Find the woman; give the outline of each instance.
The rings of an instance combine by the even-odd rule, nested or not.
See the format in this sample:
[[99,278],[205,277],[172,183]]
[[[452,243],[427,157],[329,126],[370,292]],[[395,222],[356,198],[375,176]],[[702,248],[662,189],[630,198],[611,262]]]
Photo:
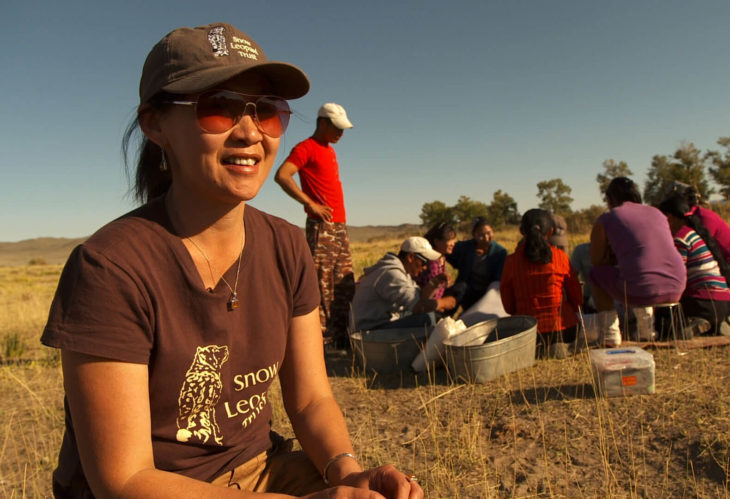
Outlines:
[[553,223],[549,212],[541,209],[530,209],[523,215],[519,232],[524,236],[513,254],[509,255],[506,260],[500,284],[500,292],[505,311],[512,315],[517,314],[533,316],[538,319],[538,351],[543,355],[547,354],[552,344],[569,343],[575,342],[577,321],[577,312],[582,300],[581,286],[565,252],[551,245],[548,241],[553,232]]
[[599,345],[607,347],[620,346],[621,336],[614,302],[623,303],[627,309],[632,306],[636,315],[639,339],[650,339],[652,335],[652,304],[678,301],[685,287],[686,275],[684,265],[674,246],[666,218],[655,208],[641,204],[641,197],[635,183],[626,177],[617,177],[610,182],[605,195],[609,210],[598,218],[591,232],[590,249],[592,269],[590,275],[591,290],[598,313]]
[[690,208],[686,214],[696,216],[705,228],[707,232],[715,241],[725,261],[730,262],[730,227],[718,214],[711,210],[700,205],[700,196],[695,187],[691,186],[687,186],[682,195]]
[[[424,237],[430,244],[432,248],[442,255],[438,260],[428,260],[426,270],[417,276],[416,283],[423,288],[438,276],[447,276],[446,271],[446,255],[450,255],[453,251],[456,240],[456,231],[449,223],[440,222],[429,229]],[[441,284],[431,296],[432,299],[438,299],[443,297],[448,281],[448,279]]]
[[691,319],[699,317],[709,322],[709,334],[719,335],[722,327],[730,311],[730,292],[728,288],[726,276],[730,276],[730,271],[716,242],[696,215],[688,215],[690,208],[687,202],[681,196],[672,196],[661,203],[659,208],[666,216],[674,237],[674,242],[687,268],[687,285],[681,299],[682,308],[690,323],[696,322]]
[[[220,23],[194,28],[180,28],[165,36],[149,53],[142,73],[137,121],[144,135],[136,171],[136,193],[148,203],[102,228],[72,254],[64,270],[42,339],[46,345],[61,348],[66,400],[66,430],[53,488],[57,496],[174,497],[259,497],[251,491],[319,497],[423,497],[418,485],[390,465],[363,472],[355,458],[342,414],[334,400],[326,376],[319,323],[317,281],[301,230],[249,206],[269,173],[290,114],[286,99],[302,97],[310,87],[306,75],[293,65],[268,61],[260,45],[231,25]],[[278,376],[285,408],[305,454],[290,452],[290,443],[270,432],[271,408],[267,398],[268,386]],[[326,483],[337,488],[321,492]]]
[[464,310],[468,309],[485,294],[490,284],[501,279],[503,267],[507,254],[506,249],[493,240],[494,232],[491,226],[484,217],[477,217],[472,224],[472,239],[457,242],[451,255],[446,254],[446,260],[459,271],[455,284],[447,290],[447,294],[453,295]]

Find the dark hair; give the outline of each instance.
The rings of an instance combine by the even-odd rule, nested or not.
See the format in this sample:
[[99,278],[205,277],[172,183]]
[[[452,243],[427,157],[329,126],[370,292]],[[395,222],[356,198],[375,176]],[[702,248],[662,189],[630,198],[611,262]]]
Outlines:
[[320,127],[323,122],[331,123],[331,119],[327,117],[318,116],[316,120],[316,127],[317,129]]
[[617,207],[628,201],[640,204],[642,203],[641,195],[635,183],[630,179],[626,177],[615,177],[610,183],[605,193],[606,199],[611,206]]
[[694,208],[699,204],[700,200],[700,196],[697,190],[694,186],[689,186],[683,191],[683,196],[687,203],[690,208]]
[[552,258],[552,250],[549,243],[546,238],[553,227],[552,217],[548,211],[541,209],[531,209],[523,214],[520,227],[520,231],[524,238],[524,249],[526,258],[531,262],[536,263],[540,262],[545,264],[551,262]]
[[163,151],[159,146],[147,138],[140,129],[139,118],[145,112],[163,112],[168,106],[163,102],[171,100],[171,94],[161,92],[154,97],[139,112],[126,128],[122,142],[122,153],[128,178],[133,177],[130,171],[129,152],[132,142],[139,134],[139,143],[136,153],[136,162],[134,174],[134,185],[132,189],[135,199],[143,203],[162,195],[168,190],[172,182],[172,178],[169,169],[165,171],[160,169]]
[[434,246],[436,240],[447,240],[452,238],[456,236],[456,232],[452,225],[445,222],[440,222],[430,228],[423,237],[428,240],[432,247]]
[[401,250],[400,250],[397,255],[397,257],[404,262],[407,256],[408,255],[413,253]]
[[690,210],[690,206],[684,196],[678,194],[669,197],[660,203],[659,210],[666,215],[671,215],[676,218],[683,220],[686,224],[696,232],[704,242],[717,262],[721,273],[730,285],[730,267],[725,260],[717,243],[702,222],[699,217],[693,214],[687,215]]
[[471,232],[472,236],[475,232],[475,231],[484,226],[489,226],[491,225],[487,219],[486,217],[480,216],[475,217],[472,222]]

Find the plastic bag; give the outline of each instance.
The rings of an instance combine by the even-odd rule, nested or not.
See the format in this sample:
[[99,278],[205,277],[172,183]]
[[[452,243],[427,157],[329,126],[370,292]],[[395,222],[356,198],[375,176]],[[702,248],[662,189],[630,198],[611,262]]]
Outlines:
[[438,322],[429,336],[423,351],[419,352],[410,365],[414,371],[419,372],[424,371],[429,363],[438,363],[442,362],[444,348],[443,341],[449,337],[465,330],[466,326],[463,321],[459,320],[455,321],[452,317],[445,317]]

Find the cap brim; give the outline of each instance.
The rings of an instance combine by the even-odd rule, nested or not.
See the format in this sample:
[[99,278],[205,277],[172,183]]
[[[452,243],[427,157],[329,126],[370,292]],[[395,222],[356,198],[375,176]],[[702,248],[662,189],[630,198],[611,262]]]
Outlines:
[[434,250],[425,250],[418,253],[432,261],[438,260],[442,255],[438,252]]
[[287,63],[273,61],[243,68],[234,66],[217,67],[199,71],[188,77],[181,77],[175,81],[170,83],[161,89],[165,91],[178,94],[195,93],[212,88],[219,84],[238,76],[248,73],[262,74],[272,86],[271,94],[286,99],[295,99],[303,96],[308,92],[310,85],[308,78],[302,70],[295,66]]
[[353,128],[353,126],[351,122],[346,118],[339,117],[337,118],[330,118],[330,120],[334,126],[342,130],[346,129]]

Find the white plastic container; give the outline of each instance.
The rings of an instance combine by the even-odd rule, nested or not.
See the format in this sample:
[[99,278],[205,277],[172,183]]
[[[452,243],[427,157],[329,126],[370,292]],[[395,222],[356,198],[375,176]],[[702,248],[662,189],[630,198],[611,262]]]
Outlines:
[[595,384],[601,394],[608,397],[613,397],[634,394],[651,394],[655,392],[655,364],[652,354],[638,347],[623,347],[625,348],[597,349],[589,351]]

